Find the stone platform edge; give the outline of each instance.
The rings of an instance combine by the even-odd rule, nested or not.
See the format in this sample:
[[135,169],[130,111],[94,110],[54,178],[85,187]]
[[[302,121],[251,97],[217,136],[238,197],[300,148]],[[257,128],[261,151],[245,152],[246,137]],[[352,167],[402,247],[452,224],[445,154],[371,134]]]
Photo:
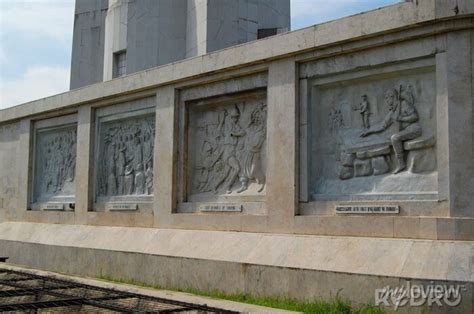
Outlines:
[[[34,267],[43,264],[54,271],[55,256],[48,256],[46,251],[43,256],[31,255],[32,252],[12,250],[14,244],[58,247],[75,249],[98,250],[128,254],[132,253],[171,258],[181,258],[217,262],[226,262],[243,264],[350,274],[429,280],[468,282],[474,282],[474,242],[428,240],[320,236],[233,232],[163,229],[145,228],[49,224],[17,222],[5,222],[0,224],[0,252],[10,254],[10,263]],[[72,263],[67,267],[75,273],[74,264],[88,262],[76,260],[71,256],[67,263]],[[99,273],[101,265],[89,265]],[[40,264],[36,259],[42,259]]]

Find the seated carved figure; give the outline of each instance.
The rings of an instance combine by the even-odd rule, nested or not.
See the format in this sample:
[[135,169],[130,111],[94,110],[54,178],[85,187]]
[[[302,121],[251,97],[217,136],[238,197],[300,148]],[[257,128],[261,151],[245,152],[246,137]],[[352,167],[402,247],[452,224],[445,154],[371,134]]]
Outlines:
[[404,89],[400,88],[400,92],[395,89],[386,91],[385,102],[389,109],[389,111],[383,121],[378,125],[362,133],[361,136],[365,137],[372,134],[382,132],[390,127],[393,123],[398,122],[399,124],[399,131],[391,136],[391,141],[396,157],[396,167],[393,173],[395,174],[403,171],[406,167],[404,156],[403,142],[417,138],[421,136],[422,132],[418,114],[414,104],[414,97],[410,86],[408,86]]

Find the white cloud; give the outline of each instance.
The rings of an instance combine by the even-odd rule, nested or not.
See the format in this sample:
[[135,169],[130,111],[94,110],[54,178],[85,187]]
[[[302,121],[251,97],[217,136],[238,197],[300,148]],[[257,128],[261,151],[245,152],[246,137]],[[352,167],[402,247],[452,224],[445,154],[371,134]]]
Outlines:
[[54,0],[50,1],[40,0],[27,0],[22,1],[0,0],[0,32],[5,34],[8,33],[13,33],[43,38],[45,36],[57,41],[61,44],[68,45],[70,44],[74,18],[74,0]]
[[0,81],[0,109],[2,109],[27,102],[67,91],[69,88],[69,81],[70,69],[65,67],[34,66],[29,68],[23,76],[17,79],[5,81]]

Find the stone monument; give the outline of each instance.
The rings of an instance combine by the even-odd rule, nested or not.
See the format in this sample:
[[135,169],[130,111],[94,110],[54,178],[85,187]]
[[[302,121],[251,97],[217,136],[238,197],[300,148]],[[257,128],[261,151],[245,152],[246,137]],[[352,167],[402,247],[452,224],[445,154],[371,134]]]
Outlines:
[[[474,2],[470,0],[418,0],[394,5],[216,51],[209,41],[196,49],[185,46],[192,38],[183,21],[161,19],[160,10],[184,10],[189,13],[206,9],[207,16],[238,14],[234,12],[216,13],[228,5],[268,5],[277,1],[222,1],[223,7],[192,0],[188,1],[158,1],[157,23],[183,23],[183,31],[174,33],[182,42],[142,50],[138,30],[138,12],[155,12],[154,1],[83,2],[82,12],[102,12],[76,15],[77,25],[91,18],[96,24],[82,33],[103,40],[98,34],[119,16],[117,9],[129,18],[125,33],[135,39],[135,46],[127,39],[127,59],[115,56],[121,76],[103,82],[108,57],[119,52],[94,39],[100,54],[75,51],[72,70],[76,86],[99,82],[69,92],[0,111],[0,250],[12,263],[92,277],[103,276],[172,288],[189,288],[301,299],[330,299],[336,295],[354,302],[393,306],[389,293],[414,284],[447,292],[439,300],[423,303],[434,311],[472,313],[474,232],[474,65]],[[93,71],[86,66],[77,73],[77,63],[95,57]],[[172,47],[172,59],[160,59],[160,51]],[[143,54],[142,65],[132,68],[134,57]],[[148,51],[157,51],[154,61],[148,64]],[[447,295],[450,286],[460,293]],[[135,74],[143,67],[161,65]],[[214,20],[204,19],[203,25],[212,25]]]

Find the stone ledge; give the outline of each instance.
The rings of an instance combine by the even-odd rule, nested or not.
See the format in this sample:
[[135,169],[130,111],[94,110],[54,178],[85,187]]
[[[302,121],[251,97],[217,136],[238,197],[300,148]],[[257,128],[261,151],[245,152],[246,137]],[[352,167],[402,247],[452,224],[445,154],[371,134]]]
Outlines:
[[[437,285],[446,286],[461,286],[461,302],[455,309],[460,313],[472,313],[473,306],[472,299],[473,281],[417,279],[409,276],[397,277],[370,275],[354,273],[286,267],[211,259],[201,259],[178,256],[170,256],[66,246],[47,245],[43,244],[0,240],[0,248],[12,257],[11,262],[15,264],[81,276],[107,278],[129,282],[159,286],[164,289],[194,288],[203,291],[221,291],[227,294],[238,294],[242,293],[261,297],[265,296],[280,297],[302,300],[322,300],[333,301],[336,295],[355,304],[375,304],[375,291],[388,287],[394,288],[418,285],[425,287]],[[373,256],[370,262],[373,268],[381,267],[388,263],[386,259]],[[459,251],[451,251],[451,260],[445,263],[460,264],[455,262]],[[436,313],[451,313],[452,308],[443,306],[437,309]],[[432,265],[414,263],[411,267],[417,267],[420,272]],[[430,257],[436,264],[447,255],[441,254]],[[351,252],[353,248],[349,242],[343,251]],[[275,249],[271,247],[264,254],[273,255]],[[360,259],[354,259],[351,264],[360,265]],[[301,253],[290,250],[289,252],[302,257]],[[382,257],[385,252],[380,252]],[[367,252],[362,251],[361,255]]]
[[[0,241],[5,241],[52,246],[81,248],[164,256],[230,262],[278,267],[367,275],[434,280],[465,281],[474,282],[471,259],[473,258],[474,242],[426,240],[307,236],[254,233],[160,229],[116,227],[99,227],[80,225],[64,225],[5,222],[0,225]],[[26,257],[10,256],[14,264],[18,258],[28,261]]]

